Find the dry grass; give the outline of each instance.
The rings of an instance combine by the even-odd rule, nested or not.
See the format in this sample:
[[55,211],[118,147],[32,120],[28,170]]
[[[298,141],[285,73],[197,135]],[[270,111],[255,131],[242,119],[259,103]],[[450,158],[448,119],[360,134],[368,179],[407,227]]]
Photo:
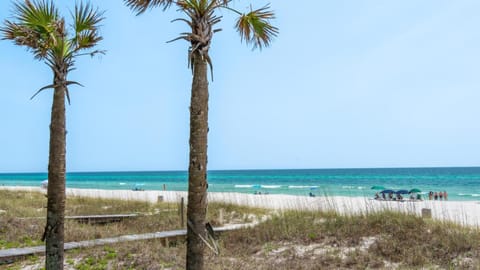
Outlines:
[[[72,220],[67,220],[65,224],[65,242],[88,240],[131,234],[146,233],[178,229],[182,228],[179,212],[179,204],[171,203],[152,203],[136,201],[129,201],[73,197],[66,200],[66,216],[87,215],[141,213],[139,217],[125,220],[121,222],[100,225],[82,224]],[[46,208],[46,197],[40,193],[4,191],[0,190],[0,197],[5,198],[0,201],[0,209],[7,211],[0,215],[0,249],[42,245],[41,239],[45,224]],[[220,209],[224,210],[223,223],[240,223],[252,221],[248,214],[252,213],[260,215],[267,212],[264,210],[239,207],[233,210],[233,206],[215,203],[210,205],[208,219],[214,225],[220,225],[219,217]]]
[[[395,212],[367,213],[355,216],[344,216],[333,213],[288,211],[277,215],[272,215],[270,219],[253,228],[234,231],[221,235],[219,242],[221,253],[218,257],[206,249],[206,269],[218,270],[223,269],[273,269],[277,270],[290,269],[478,269],[480,262],[480,235],[477,229],[463,227],[448,223],[443,223]],[[117,244],[117,245],[69,251],[66,254],[66,269],[184,269],[185,261],[185,241],[172,242],[170,247],[164,247],[160,240],[150,240]],[[218,204],[209,204],[209,219],[213,223],[218,222],[220,209],[223,209],[225,222],[244,222],[266,214],[265,210]],[[132,229],[123,227],[140,226],[133,220],[106,226],[76,225],[78,238],[85,237],[91,239],[91,234],[108,234],[108,231],[125,232]],[[176,226],[178,219],[177,211],[170,211],[172,216],[153,215],[143,221],[147,232],[158,231],[159,226]],[[27,260],[6,267],[10,269],[26,269],[30,264],[40,269],[43,264],[41,257],[32,257]],[[69,208],[76,204],[78,209],[88,209],[86,205],[105,205],[107,201],[79,199],[75,203],[69,202]],[[141,204],[134,206],[146,212],[161,208],[174,209],[176,205],[145,205]],[[14,229],[4,222],[8,227],[8,233],[20,243],[22,235],[28,235],[26,227],[17,233],[12,233]],[[118,205],[108,210],[117,211],[125,211]],[[75,225],[67,224],[70,231]]]
[[[287,212],[264,223],[252,229],[229,233],[223,239],[225,257],[238,258],[238,254],[242,254],[246,257],[252,256],[258,265],[258,269],[394,269],[416,269],[424,267],[437,267],[441,269],[476,269],[480,263],[478,256],[480,252],[480,237],[478,230],[462,227],[452,224],[427,221],[415,216],[402,214],[394,212],[386,212],[357,216],[340,216],[333,213],[305,212]],[[242,269],[232,266],[232,269]]]

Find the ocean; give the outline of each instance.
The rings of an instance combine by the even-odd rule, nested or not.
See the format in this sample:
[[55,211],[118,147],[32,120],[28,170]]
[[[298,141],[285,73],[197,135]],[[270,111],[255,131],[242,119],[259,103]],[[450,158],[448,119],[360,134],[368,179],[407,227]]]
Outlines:
[[[480,167],[459,167],[457,168],[389,168],[367,169],[312,169],[278,170],[236,170],[208,171],[209,192],[228,192],[251,193],[259,192],[273,194],[286,194],[308,196],[310,192],[318,196],[354,196],[373,197],[376,191],[370,188],[376,185],[395,190],[404,189],[409,190],[415,188],[420,189],[424,195],[430,191],[447,191],[449,195],[449,200],[462,201],[473,201],[480,200]],[[115,189],[130,189],[137,187],[146,190],[163,190],[186,191],[188,175],[186,171],[150,171],[148,172],[76,172],[67,174],[67,187],[74,188]],[[5,173],[0,175],[0,185],[9,186],[40,186],[42,181],[47,178],[47,173]]]

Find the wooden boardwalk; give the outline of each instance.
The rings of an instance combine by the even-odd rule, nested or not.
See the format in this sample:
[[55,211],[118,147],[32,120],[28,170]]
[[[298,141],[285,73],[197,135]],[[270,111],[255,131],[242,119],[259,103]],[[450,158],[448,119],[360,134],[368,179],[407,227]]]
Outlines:
[[[172,240],[181,238],[186,236],[186,228],[181,230],[176,230],[151,233],[127,235],[116,237],[91,240],[65,243],[63,248],[67,250],[112,244],[131,241],[155,239],[164,239],[166,246]],[[26,256],[37,255],[44,255],[45,251],[45,246],[35,246],[37,247],[16,248],[0,250],[0,264],[7,264],[26,257]],[[214,231],[219,233],[229,231],[255,226],[255,224],[237,224],[222,227],[214,228]]]
[[[145,215],[143,214],[112,214],[110,215],[87,215],[69,216],[65,216],[65,220],[73,220],[77,221],[81,223],[96,224],[103,224],[115,222],[119,222],[125,219],[135,218],[137,217]],[[20,220],[39,219],[44,219],[47,217],[29,217],[25,218],[19,218]]]
[[73,220],[77,221],[81,223],[96,224],[103,224],[115,222],[119,222],[125,219],[134,218],[141,216],[137,214],[113,214],[111,215],[94,215],[72,216],[66,216],[65,219],[68,220]]

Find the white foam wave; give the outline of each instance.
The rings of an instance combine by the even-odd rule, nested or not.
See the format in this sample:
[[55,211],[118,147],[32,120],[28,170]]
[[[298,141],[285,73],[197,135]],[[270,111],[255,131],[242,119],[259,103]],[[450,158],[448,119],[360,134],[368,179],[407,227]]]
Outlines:
[[234,185],[235,188],[251,188],[255,185]]
[[461,196],[467,196],[476,197],[480,197],[480,194],[471,194],[459,193],[456,195]]
[[273,189],[281,188],[281,185],[261,185],[262,188]]
[[257,188],[274,189],[281,188],[281,185],[251,185],[237,184],[233,186],[236,188]]
[[289,186],[288,187],[288,188],[295,189],[305,189],[314,188],[318,188],[318,186],[297,186],[291,185]]
[[119,185],[126,185],[128,183],[124,183],[123,182],[119,183]]

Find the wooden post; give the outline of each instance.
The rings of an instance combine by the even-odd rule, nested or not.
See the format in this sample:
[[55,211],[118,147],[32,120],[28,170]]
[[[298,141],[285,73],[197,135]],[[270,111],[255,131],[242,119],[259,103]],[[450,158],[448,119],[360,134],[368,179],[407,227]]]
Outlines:
[[219,221],[220,225],[223,225],[224,223],[224,210],[222,207],[219,211]]
[[185,198],[181,197],[180,206],[180,214],[181,222],[180,227],[183,228],[184,224],[184,199]]
[[427,208],[422,208],[421,210],[422,214],[422,218],[430,218],[432,217],[432,213],[431,209]]

